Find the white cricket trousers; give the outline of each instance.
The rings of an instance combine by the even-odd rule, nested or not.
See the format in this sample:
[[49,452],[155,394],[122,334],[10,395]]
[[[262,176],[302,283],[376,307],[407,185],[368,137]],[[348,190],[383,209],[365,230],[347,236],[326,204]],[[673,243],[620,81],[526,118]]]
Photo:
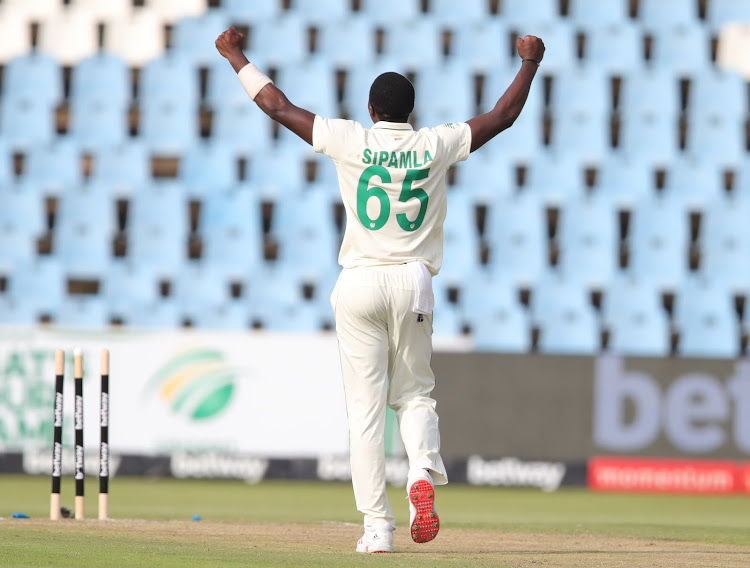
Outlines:
[[365,525],[388,523],[395,527],[395,520],[386,492],[385,461],[385,443],[386,403],[395,410],[401,435],[408,458],[410,470],[429,469],[436,485],[448,483],[445,468],[439,453],[440,440],[435,400],[430,396],[436,382],[430,364],[432,349],[432,315],[419,316],[412,311],[416,290],[412,274],[407,264],[398,265],[342,269],[330,301],[334,309],[349,427],[352,482],[357,509],[363,513]]

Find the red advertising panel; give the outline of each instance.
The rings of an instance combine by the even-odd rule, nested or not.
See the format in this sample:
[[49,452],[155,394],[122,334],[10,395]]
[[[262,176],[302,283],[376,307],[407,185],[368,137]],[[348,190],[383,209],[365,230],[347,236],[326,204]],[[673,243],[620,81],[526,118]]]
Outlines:
[[740,482],[740,486],[738,489],[746,494],[750,494],[750,462],[743,463]]
[[750,489],[750,466],[745,466],[744,473],[739,462],[725,461],[713,461],[605,456],[596,456],[588,461],[587,484],[591,489],[605,491],[727,494]]

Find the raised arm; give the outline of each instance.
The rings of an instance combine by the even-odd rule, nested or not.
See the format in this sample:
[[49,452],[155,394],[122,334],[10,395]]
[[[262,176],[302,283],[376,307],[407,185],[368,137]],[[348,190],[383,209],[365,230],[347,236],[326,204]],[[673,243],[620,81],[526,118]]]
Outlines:
[[[254,101],[263,112],[276,121],[296,134],[306,142],[312,145],[312,137],[314,114],[292,104],[281,90],[275,86],[272,82],[253,66],[243,71],[243,87],[249,85]],[[220,54],[226,58],[238,74],[250,63],[241,49],[241,40],[243,36],[234,27],[230,27],[217,38],[215,45]],[[261,89],[256,93],[253,86],[257,86]]]
[[530,87],[543,56],[545,48],[542,40],[534,36],[527,36],[517,39],[517,45],[518,53],[522,60],[521,68],[513,81],[505,92],[500,98],[493,109],[486,113],[475,117],[467,121],[471,129],[472,139],[470,152],[474,152],[498,134],[511,126],[520,114],[527,99]]

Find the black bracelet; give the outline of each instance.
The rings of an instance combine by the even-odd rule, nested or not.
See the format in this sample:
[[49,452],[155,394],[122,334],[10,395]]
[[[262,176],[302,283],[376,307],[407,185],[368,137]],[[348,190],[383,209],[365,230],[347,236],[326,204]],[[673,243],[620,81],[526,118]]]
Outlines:
[[540,65],[540,61],[535,60],[530,58],[525,58],[521,60],[523,61],[521,62],[529,61],[535,63],[537,66],[538,68]]

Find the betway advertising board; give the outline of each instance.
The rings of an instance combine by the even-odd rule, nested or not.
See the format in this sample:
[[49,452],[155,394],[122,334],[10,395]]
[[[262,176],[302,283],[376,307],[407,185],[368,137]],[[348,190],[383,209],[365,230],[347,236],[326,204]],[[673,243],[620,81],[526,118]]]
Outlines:
[[90,334],[34,329],[0,331],[0,453],[50,447],[52,443],[52,414],[54,391],[54,353],[57,348],[66,350],[63,426],[65,448],[73,445],[73,348],[82,348],[84,371],[84,446],[97,449],[99,437],[100,350],[110,350],[110,437],[113,454],[166,454],[209,451],[230,454],[257,454],[266,457],[313,457],[323,454],[347,454],[348,434],[336,340],[332,334],[297,335],[261,333],[229,334],[185,331],[150,333],[133,332]]

